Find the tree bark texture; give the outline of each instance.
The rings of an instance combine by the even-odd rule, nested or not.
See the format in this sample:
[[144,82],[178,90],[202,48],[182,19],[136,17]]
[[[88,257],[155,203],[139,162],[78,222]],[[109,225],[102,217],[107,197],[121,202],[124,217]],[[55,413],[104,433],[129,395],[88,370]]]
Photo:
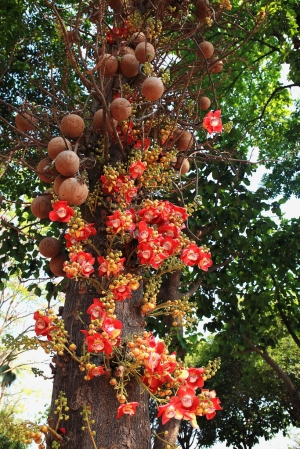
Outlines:
[[[79,369],[78,363],[68,355],[55,358],[57,371],[54,378],[51,414],[55,426],[56,415],[52,412],[56,409],[55,401],[61,391],[65,393],[68,401],[70,419],[62,424],[67,432],[62,446],[68,449],[74,448],[87,449],[95,448],[87,430],[80,430],[85,424],[80,414],[84,405],[91,409],[91,419],[95,420],[95,424],[91,425],[92,430],[96,431],[95,439],[97,448],[106,449],[150,449],[150,434],[148,404],[148,394],[141,391],[140,387],[134,378],[127,386],[128,400],[140,402],[135,416],[126,415],[116,420],[116,415],[119,404],[116,398],[116,392],[109,382],[111,377],[103,375],[88,381],[84,380],[84,374]],[[78,283],[71,280],[66,296],[63,318],[71,339],[77,346],[79,357],[83,346],[84,336],[80,331],[84,326],[78,318],[78,313],[83,312],[81,316],[83,320],[88,307],[92,302],[96,294],[93,288],[89,288],[86,293],[80,294]],[[123,338],[143,330],[144,320],[135,304],[140,301],[142,290],[139,289],[128,302],[119,303],[116,311],[117,317],[123,321]],[[101,357],[95,356],[92,361],[97,365],[101,363]]]

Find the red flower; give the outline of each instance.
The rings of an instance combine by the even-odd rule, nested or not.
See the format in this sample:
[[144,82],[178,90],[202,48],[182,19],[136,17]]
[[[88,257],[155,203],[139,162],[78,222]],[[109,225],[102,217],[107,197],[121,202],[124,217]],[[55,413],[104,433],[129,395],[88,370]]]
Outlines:
[[220,117],[221,115],[221,109],[214,111],[207,112],[209,113],[204,117],[203,122],[203,128],[208,131],[209,134],[212,134],[214,132],[222,132],[222,121]]
[[140,149],[147,150],[149,147],[151,142],[150,139],[146,138],[142,138],[144,139],[139,140],[138,139],[134,145],[135,150],[136,149]]
[[115,339],[121,334],[122,328],[122,322],[116,319],[109,318],[105,318],[105,319],[102,326],[102,330],[107,333],[110,338]]
[[192,244],[190,244],[187,248],[183,249],[182,254],[180,258],[186,265],[191,266],[197,264],[200,258],[200,248],[196,246],[198,245]]
[[89,277],[94,271],[93,265],[95,262],[95,257],[94,259],[91,253],[85,253],[84,251],[80,251],[77,253],[75,253],[71,255],[71,262],[76,262],[80,265],[81,271],[80,269],[81,274],[87,277]]
[[124,300],[129,298],[132,296],[131,289],[129,285],[123,284],[121,283],[120,285],[116,286],[116,287],[112,285],[110,288],[114,296],[113,299],[116,301],[124,301]]
[[188,371],[189,374],[187,380],[186,378],[187,385],[195,389],[195,390],[198,388],[202,388],[204,384],[203,376],[204,374],[204,369],[202,368],[189,368]]
[[58,201],[52,204],[54,210],[49,212],[49,219],[52,221],[68,222],[70,219],[74,214],[74,210],[69,206],[68,207],[67,201]]
[[146,169],[147,164],[142,162],[140,160],[136,162],[133,162],[129,168],[129,171],[131,175],[134,179],[143,175],[143,174]]
[[45,315],[43,315],[38,311],[36,311],[33,317],[35,321],[36,319],[35,328],[35,332],[37,336],[47,336],[48,339],[51,340],[50,331],[54,329],[55,328],[50,321],[49,317]]
[[161,242],[161,246],[163,249],[164,254],[168,256],[172,256],[178,247],[180,243],[178,240],[170,237],[165,237]]
[[202,252],[201,250],[200,255],[200,259],[198,262],[198,267],[204,271],[208,271],[208,269],[211,265],[212,267],[213,262],[211,259],[211,253],[209,252]]
[[138,225],[138,230],[139,228],[138,234],[138,238],[139,242],[148,241],[152,238],[153,230],[153,228],[148,227],[146,222],[144,221],[140,221]]
[[170,420],[172,418],[179,419],[179,420],[183,418],[184,414],[182,408],[182,404],[180,398],[176,396],[172,396],[169,403],[164,405],[158,406],[158,412],[157,417],[163,416],[162,417],[162,424],[164,424]]
[[92,378],[98,376],[105,374],[104,367],[102,366],[96,366],[98,367],[93,367],[92,369],[88,371],[88,376],[90,379],[94,379]]
[[135,415],[136,411],[136,407],[140,404],[137,402],[131,402],[129,403],[123,404],[118,407],[116,418],[119,418],[125,414],[129,414],[130,416]]
[[91,320],[95,320],[103,318],[105,318],[106,314],[103,303],[97,298],[94,298],[93,303],[87,310],[87,314],[90,314],[91,316]]
[[108,339],[104,338],[101,334],[97,333],[96,333],[92,335],[88,335],[87,331],[80,331],[88,336],[86,336],[86,341],[88,348],[88,352],[97,353],[101,352],[105,352],[107,354],[111,354],[112,350],[112,348],[111,344]]
[[113,215],[108,216],[108,220],[106,224],[110,229],[107,232],[112,231],[112,233],[116,234],[123,231],[133,231],[135,228],[135,223],[132,221],[136,218],[135,217],[134,211],[130,210],[126,210],[126,211],[122,213],[118,210],[116,210]]
[[143,243],[143,242],[138,245],[138,255],[140,263],[141,264],[145,264],[150,265],[151,263],[151,261],[154,255],[152,247],[147,243]]
[[136,187],[134,187],[127,190],[124,195],[125,199],[128,204],[132,202],[132,200],[137,196],[138,188]]

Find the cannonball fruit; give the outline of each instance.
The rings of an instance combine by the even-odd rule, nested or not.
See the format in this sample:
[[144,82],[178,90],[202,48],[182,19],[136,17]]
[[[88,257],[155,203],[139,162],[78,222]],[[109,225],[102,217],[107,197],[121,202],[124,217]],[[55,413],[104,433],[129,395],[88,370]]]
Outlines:
[[39,244],[39,250],[42,255],[47,258],[50,258],[55,257],[60,253],[61,249],[61,241],[53,237],[47,237],[43,239],[42,239]]
[[76,153],[72,151],[67,150],[58,154],[58,155],[55,160],[55,166],[58,172],[64,176],[69,177],[74,175],[78,171],[80,163],[80,160]]
[[47,149],[48,149],[48,154],[51,159],[54,160],[59,153],[66,150],[71,150],[72,148],[70,141],[59,136],[53,138],[49,141]]
[[193,144],[193,136],[190,132],[186,131],[182,131],[179,138],[177,139],[175,143],[176,147],[179,151],[185,151],[191,148]]
[[141,63],[150,62],[154,59],[155,55],[155,50],[151,43],[141,42],[136,47],[135,52],[135,56],[137,60]]
[[197,18],[200,22],[205,22],[207,18],[210,18],[211,16],[211,12],[209,6],[209,1],[207,0],[197,0],[196,5],[196,10],[195,14]]
[[204,59],[204,58],[208,59],[213,55],[214,51],[214,47],[211,43],[207,41],[204,41],[199,44],[199,49],[197,49],[197,53],[200,58]]
[[217,59],[218,58],[212,58],[212,59],[210,63],[209,71],[212,73],[218,73],[222,71],[223,69],[223,63],[222,61]]
[[[107,115],[106,118],[106,127],[104,125],[103,113],[103,109],[100,109],[94,114],[92,123],[93,125],[94,130],[99,134],[104,134],[106,128],[108,132],[109,134],[113,134],[113,129],[110,121]],[[117,120],[112,119],[115,126],[116,127],[118,123]]]
[[132,44],[135,46],[137,46],[139,43],[144,42],[146,41],[146,37],[144,33],[139,31],[134,33],[133,32],[132,39]]
[[53,186],[55,194],[57,194],[58,196],[59,189],[62,183],[67,179],[69,178],[61,175],[59,175],[55,178],[54,183],[54,185]]
[[[23,132],[27,131],[31,131],[35,129],[35,125],[39,122],[38,121],[33,115],[23,112],[25,113],[19,114],[17,114],[15,118],[16,127],[21,131]],[[29,122],[31,121],[32,123]]]
[[118,55],[123,56],[127,54],[135,55],[135,51],[134,49],[130,47],[125,45],[126,46],[121,47],[119,51],[118,50]]
[[32,203],[31,204],[31,210],[34,216],[41,219],[50,217],[49,216],[49,212],[53,210],[51,199],[52,201],[52,195],[42,195],[33,199]]
[[86,199],[89,193],[88,188],[84,183],[79,180],[72,177],[65,180],[61,185],[59,189],[58,195],[60,200],[67,201],[69,206],[78,206],[82,204]]
[[54,275],[59,276],[65,276],[66,273],[65,272],[63,269],[64,265],[64,262],[68,260],[68,255],[64,253],[62,253],[50,259],[50,269]]
[[118,72],[118,62],[114,55],[109,54],[105,54],[104,56],[100,58],[101,65],[100,66],[100,72],[105,78],[109,78],[109,77]]
[[110,111],[113,118],[118,121],[122,121],[127,119],[131,114],[132,112],[132,108],[130,103],[127,99],[123,98],[118,98],[114,100],[113,100],[111,104],[110,105]]
[[177,161],[175,165],[175,169],[178,170],[179,170],[180,175],[184,175],[189,171],[190,167],[190,166],[189,162],[187,158],[183,158],[181,157],[177,159]]
[[70,114],[62,118],[61,125],[61,130],[65,136],[72,138],[77,138],[81,136],[85,127],[84,121],[83,120],[79,115],[75,114]]
[[208,97],[202,96],[204,97],[200,97],[199,102],[199,106],[201,110],[206,110],[210,107],[211,103],[211,101]]
[[154,101],[158,100],[163,94],[164,90],[164,86],[160,78],[152,77],[148,77],[143,83],[141,89],[141,91],[143,95],[147,100]]
[[125,54],[120,62],[120,72],[126,77],[133,77],[137,75],[139,70],[139,62],[134,55],[130,54]]
[[53,182],[53,181],[57,175],[57,173],[55,169],[52,165],[53,162],[51,158],[47,157],[47,158],[42,159],[39,163],[37,167],[37,174],[41,181],[46,182],[44,183],[49,183]]

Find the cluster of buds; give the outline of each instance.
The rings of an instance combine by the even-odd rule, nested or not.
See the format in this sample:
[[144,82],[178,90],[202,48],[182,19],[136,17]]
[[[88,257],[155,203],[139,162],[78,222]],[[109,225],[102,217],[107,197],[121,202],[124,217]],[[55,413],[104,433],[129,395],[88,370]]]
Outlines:
[[109,166],[104,168],[104,174],[100,178],[102,185],[102,189],[104,194],[108,195],[114,198],[116,202],[120,204],[121,206],[130,204],[137,195],[138,189],[134,184],[134,179],[132,179],[130,175],[121,174],[115,169]]
[[95,262],[95,258],[89,253],[83,251],[74,252],[69,255],[71,261],[64,262],[64,270],[68,278],[87,277],[87,278],[95,271],[93,266]]
[[221,0],[220,3],[220,8],[223,8],[227,10],[231,10],[232,8],[232,6],[229,0]]

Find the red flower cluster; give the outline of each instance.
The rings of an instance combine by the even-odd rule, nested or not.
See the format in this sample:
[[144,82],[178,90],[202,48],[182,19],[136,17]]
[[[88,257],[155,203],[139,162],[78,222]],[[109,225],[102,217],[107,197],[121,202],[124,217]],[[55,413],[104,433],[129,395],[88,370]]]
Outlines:
[[111,275],[115,277],[124,270],[124,264],[125,258],[120,258],[116,254],[114,258],[110,257],[105,258],[101,256],[97,258],[99,265],[98,272],[100,277],[101,276],[110,277]]
[[133,33],[134,31],[138,31],[138,28],[136,28],[131,25],[125,20],[124,19],[123,25],[124,26],[120,28],[118,27],[114,27],[106,33],[106,39],[108,44],[113,44],[116,40],[121,39],[128,39],[129,35]]
[[102,189],[105,194],[114,195],[117,202],[121,202],[124,200],[129,205],[133,199],[137,196],[138,188],[134,186],[134,180],[128,175],[120,175],[115,179],[111,179],[109,176],[103,175],[100,178],[102,185]]
[[73,228],[69,229],[69,232],[65,234],[66,243],[66,247],[69,248],[75,245],[76,243],[87,240],[90,236],[94,236],[96,234],[96,230],[93,223],[89,224],[87,224],[77,229],[73,229]]
[[74,214],[74,210],[69,206],[68,205],[67,201],[58,201],[52,204],[54,210],[49,212],[49,219],[52,221],[68,222],[70,219]]
[[196,247],[198,246],[194,244],[190,244],[189,246],[182,251],[181,259],[186,265],[191,266],[198,265],[198,267],[204,271],[208,271],[208,269],[213,263],[211,259],[211,253],[207,251],[205,251],[200,247]]
[[[122,329],[122,322],[107,316],[102,302],[98,298],[94,298],[93,304],[87,309],[87,313],[91,315],[91,321],[97,320],[97,328],[88,330],[90,331],[82,330],[81,331],[86,337],[85,341],[87,345],[88,352],[95,353],[104,352],[107,354],[112,354],[113,346],[120,345],[120,336]],[[89,376],[91,379],[90,373]]]
[[81,251],[74,253],[70,253],[70,262],[64,262],[64,270],[68,278],[73,278],[81,275],[87,277],[89,277],[94,271],[93,264],[95,263],[95,259],[91,253],[87,253],[83,251]]
[[[152,394],[156,394],[160,397],[166,397],[171,396],[171,398],[167,404],[159,406],[158,417],[162,416],[162,423],[164,424],[171,418],[190,420],[192,427],[197,427],[196,416],[202,416],[206,415],[207,419],[211,419],[215,414],[216,409],[221,411],[220,402],[216,395],[215,391],[203,390],[197,395],[195,390],[200,389],[204,386],[204,378],[205,372],[203,368],[183,368],[177,363],[175,353],[170,354],[165,346],[164,342],[155,339],[151,333],[144,332],[143,336],[138,336],[135,340],[128,343],[132,356],[144,366],[144,371],[141,380],[145,384]],[[172,396],[172,390],[176,388],[176,395]]]
[[118,301],[123,301],[131,297],[132,293],[133,290],[137,290],[139,286],[139,283],[137,279],[129,273],[124,276],[120,276],[110,284],[109,288],[113,295],[113,300]]
[[43,315],[40,311],[36,311],[33,316],[34,320],[36,320],[35,327],[35,332],[37,336],[46,336],[48,340],[52,341],[52,338],[50,332],[56,328],[53,324],[50,319],[47,315]]
[[222,410],[219,399],[215,395],[214,391],[209,392],[209,390],[202,390],[202,394],[195,396],[195,390],[191,387],[182,385],[178,390],[176,396],[172,396],[169,403],[158,407],[158,413],[157,417],[162,417],[162,423],[164,424],[172,418],[189,420],[193,428],[197,428],[199,427],[197,423],[196,416],[205,416],[209,419],[212,419],[215,415],[217,410]]
[[113,215],[108,216],[108,220],[106,224],[107,226],[107,232],[114,234],[121,233],[125,232],[126,231],[132,232],[135,228],[135,214],[134,212],[131,208],[130,210],[126,210],[123,212],[118,211],[120,210],[116,210]]
[[204,117],[202,125],[204,129],[208,131],[209,134],[212,134],[214,132],[222,132],[223,128],[222,127],[222,121],[220,117],[221,115],[221,110],[216,110],[215,112],[211,111]]

